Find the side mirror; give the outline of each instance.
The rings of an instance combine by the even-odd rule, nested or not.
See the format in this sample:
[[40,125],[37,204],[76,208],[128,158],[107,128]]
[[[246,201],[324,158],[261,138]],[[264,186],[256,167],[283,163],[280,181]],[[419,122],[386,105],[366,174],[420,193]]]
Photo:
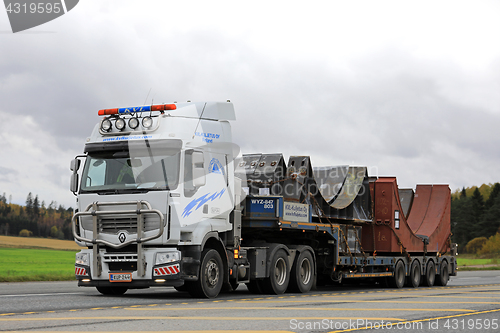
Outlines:
[[71,175],[70,182],[70,191],[74,193],[76,193],[78,190],[78,186],[79,178],[77,173],[75,172]]
[[197,187],[206,185],[206,178],[204,166],[204,157],[202,152],[193,152],[192,156],[193,168],[193,186]]
[[70,191],[74,193],[76,193],[78,189],[79,178],[77,173],[79,169],[82,161],[77,158],[76,158],[70,162],[70,170],[73,172],[70,179]]
[[75,158],[75,159],[71,161],[70,166],[70,170],[74,172],[72,173],[76,173],[79,169],[81,162],[79,159]]

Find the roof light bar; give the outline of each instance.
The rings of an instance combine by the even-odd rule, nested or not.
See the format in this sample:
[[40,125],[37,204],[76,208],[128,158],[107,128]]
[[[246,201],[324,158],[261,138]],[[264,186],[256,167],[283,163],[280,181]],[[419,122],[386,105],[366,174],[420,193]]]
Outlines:
[[176,105],[174,104],[162,104],[160,105],[143,106],[133,107],[121,108],[107,109],[103,109],[98,111],[98,115],[103,116],[103,115],[126,114],[131,113],[142,112],[161,111],[176,110]]

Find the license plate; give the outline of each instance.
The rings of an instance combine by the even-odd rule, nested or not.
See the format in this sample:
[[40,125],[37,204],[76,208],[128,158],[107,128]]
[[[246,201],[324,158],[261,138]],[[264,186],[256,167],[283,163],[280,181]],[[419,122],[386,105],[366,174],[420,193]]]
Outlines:
[[110,273],[109,276],[109,281],[112,282],[131,282],[132,280],[132,273]]

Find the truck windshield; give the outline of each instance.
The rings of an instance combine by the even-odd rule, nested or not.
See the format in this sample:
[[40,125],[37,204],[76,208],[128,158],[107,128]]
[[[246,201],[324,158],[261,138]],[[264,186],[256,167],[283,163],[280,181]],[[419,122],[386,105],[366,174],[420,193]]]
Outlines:
[[172,190],[177,188],[179,180],[180,154],[180,147],[154,147],[156,148],[145,147],[130,149],[95,151],[89,152],[82,176],[81,192],[105,194],[124,193],[130,192],[158,190]]

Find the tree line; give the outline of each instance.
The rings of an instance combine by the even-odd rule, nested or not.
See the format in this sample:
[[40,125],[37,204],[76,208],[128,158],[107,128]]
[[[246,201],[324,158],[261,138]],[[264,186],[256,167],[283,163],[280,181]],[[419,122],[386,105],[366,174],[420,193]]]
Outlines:
[[452,194],[451,211],[452,241],[459,244],[459,248],[460,252],[479,253],[483,245],[490,239],[495,242],[496,233],[500,233],[500,183],[484,185],[479,187],[465,188]]
[[13,236],[25,236],[46,237],[73,240],[71,228],[71,220],[73,213],[73,208],[66,208],[62,205],[58,205],[54,200],[47,206],[44,201],[39,200],[38,195],[34,195],[30,192],[26,199],[26,205],[22,206],[8,202],[5,192],[0,197],[0,235]]
[[[460,251],[464,253],[469,243],[469,252],[476,252],[487,240],[500,232],[500,183],[477,186],[456,191],[452,194],[451,209],[452,241],[459,244]],[[27,197],[25,206],[8,203],[5,192],[0,197],[0,235],[7,235],[18,236],[22,230],[26,230],[30,235],[38,237],[48,237],[72,240],[71,221],[73,209],[62,206],[53,201],[47,206],[44,201],[40,202],[38,195],[34,195],[30,192]]]

